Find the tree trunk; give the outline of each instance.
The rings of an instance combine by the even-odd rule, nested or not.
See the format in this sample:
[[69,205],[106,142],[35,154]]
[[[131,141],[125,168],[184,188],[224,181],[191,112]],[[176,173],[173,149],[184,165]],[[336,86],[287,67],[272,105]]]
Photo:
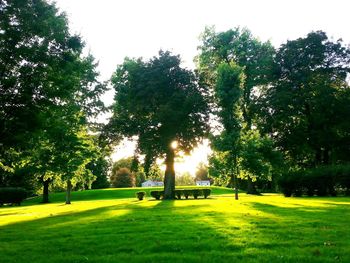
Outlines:
[[67,181],[66,197],[66,204],[71,204],[71,191],[72,185],[70,180]]
[[43,196],[42,203],[49,203],[49,186],[50,180],[48,179],[44,181],[43,182]]
[[169,148],[166,154],[166,158],[165,162],[166,166],[164,181],[164,199],[175,199],[175,176],[174,163],[174,159],[175,155],[174,154],[174,150],[171,148]]
[[[235,200],[238,200],[239,199],[238,194],[238,187],[237,178],[239,174],[239,168],[237,160],[237,156],[235,154],[234,159],[234,169],[232,169],[233,173],[233,184],[235,195]],[[235,169],[236,171],[233,170]]]

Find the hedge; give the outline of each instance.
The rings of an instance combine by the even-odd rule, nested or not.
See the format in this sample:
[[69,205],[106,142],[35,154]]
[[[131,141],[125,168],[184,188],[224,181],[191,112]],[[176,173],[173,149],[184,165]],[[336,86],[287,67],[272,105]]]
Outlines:
[[282,192],[286,197],[295,196],[301,196],[304,194],[310,196],[335,196],[339,193],[350,194],[350,165],[335,165],[333,166],[323,166],[312,169],[307,169],[295,171],[290,171],[280,178],[279,183],[280,188]]
[[[201,196],[202,196],[205,198],[207,198],[211,193],[211,189],[207,188],[196,188],[192,189],[176,189],[175,191],[175,195],[177,199],[181,199],[183,196],[186,200],[187,199],[192,196],[193,196],[194,199],[196,199]],[[151,191],[150,194],[152,197],[158,200],[163,197],[164,193],[164,191]]]
[[20,205],[21,202],[27,197],[27,193],[25,189],[17,187],[18,188],[12,187],[3,187],[5,188],[0,188],[0,206],[7,203],[8,204],[16,204]]
[[146,196],[146,192],[142,191],[136,193],[136,198],[137,196],[138,200],[141,200],[139,201],[143,200],[144,196]]

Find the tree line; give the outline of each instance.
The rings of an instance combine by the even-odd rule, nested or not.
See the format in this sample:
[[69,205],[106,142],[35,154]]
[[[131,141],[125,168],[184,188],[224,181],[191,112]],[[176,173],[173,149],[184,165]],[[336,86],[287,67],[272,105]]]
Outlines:
[[[31,190],[43,189],[43,202],[48,202],[49,187],[65,186],[67,194],[66,203],[70,203],[70,190],[108,185],[107,174],[110,164],[109,157],[114,146],[125,138],[137,139],[135,163],[141,166],[146,178],[150,175],[157,158],[164,158],[166,166],[164,178],[164,199],[175,199],[175,178],[174,161],[179,150],[188,153],[205,138],[209,138],[213,152],[209,159],[209,174],[217,184],[246,188],[248,193],[257,193],[257,186],[275,189],[278,179],[288,172],[306,169],[315,169],[322,166],[348,165],[350,156],[350,92],[348,79],[350,68],[350,49],[340,40],[334,41],[321,31],[310,32],[307,36],[288,41],[277,49],[269,42],[262,42],[247,29],[235,28],[219,33],[213,28],[206,28],[202,34],[194,71],[181,67],[181,57],[164,50],[148,60],[140,58],[126,58],[117,68],[110,81],[100,81],[95,60],[92,55],[83,55],[84,43],[80,36],[69,33],[67,17],[52,4],[42,1],[13,0],[0,2],[0,186],[21,186]],[[109,82],[115,91],[114,104],[108,109],[101,100],[101,96],[107,89]],[[107,125],[95,124],[96,116],[108,110],[113,113]]]

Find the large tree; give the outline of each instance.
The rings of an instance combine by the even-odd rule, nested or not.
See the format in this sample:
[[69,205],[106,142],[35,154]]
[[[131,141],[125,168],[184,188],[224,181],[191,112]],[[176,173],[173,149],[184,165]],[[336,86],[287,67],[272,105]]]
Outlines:
[[[249,30],[237,28],[223,32],[215,32],[214,28],[206,28],[201,38],[202,42],[199,48],[200,53],[197,58],[197,65],[201,78],[202,83],[210,87],[216,97],[218,96],[215,86],[217,85],[218,77],[218,71],[219,67],[222,63],[229,65],[233,63],[242,68],[242,71],[245,76],[245,80],[242,84],[241,96],[239,106],[242,116],[239,120],[239,125],[243,134],[248,133],[256,126],[256,122],[255,118],[256,114],[255,107],[256,103],[255,94],[258,93],[270,83],[272,74],[274,49],[270,42],[263,42],[253,36]],[[253,186],[252,177],[248,175],[248,193],[256,193]],[[231,150],[237,152],[234,154],[239,155],[238,149],[235,145]],[[226,99],[232,99],[229,95]],[[229,134],[232,131],[225,131]]]
[[259,126],[272,135],[276,143],[283,151],[292,164],[301,167],[312,167],[340,162],[349,161],[350,146],[350,125],[348,120],[350,115],[350,89],[347,79],[350,69],[350,49],[342,44],[341,40],[334,42],[328,38],[324,32],[318,31],[309,33],[306,37],[290,41],[280,47],[275,58],[275,80],[269,89],[261,94],[262,121]]
[[[0,1],[0,140],[0,173],[9,173],[11,169],[30,164],[30,171],[39,177],[47,190],[46,179],[50,179],[53,169],[57,175],[63,171],[57,171],[56,161],[62,153],[59,148],[75,134],[75,136],[89,124],[89,117],[95,116],[104,107],[99,97],[106,88],[97,79],[96,65],[92,56],[82,57],[84,44],[78,35],[73,35],[69,33],[68,23],[65,14],[59,12],[55,5],[42,0],[33,1],[25,0],[14,0],[10,1]],[[57,130],[61,130],[61,136],[57,136]]]
[[106,128],[106,133],[110,138],[119,139],[123,136],[130,138],[137,135],[139,153],[149,156],[165,158],[166,168],[164,182],[164,199],[174,199],[175,179],[174,163],[175,151],[171,144],[177,141],[177,149],[189,153],[201,140],[208,130],[208,117],[209,113],[205,90],[198,86],[196,76],[189,70],[182,68],[180,57],[167,52],[160,51],[159,55],[147,61],[140,59],[125,59],[124,63],[118,67],[112,78],[112,83],[116,91],[115,100],[113,107],[113,116]]

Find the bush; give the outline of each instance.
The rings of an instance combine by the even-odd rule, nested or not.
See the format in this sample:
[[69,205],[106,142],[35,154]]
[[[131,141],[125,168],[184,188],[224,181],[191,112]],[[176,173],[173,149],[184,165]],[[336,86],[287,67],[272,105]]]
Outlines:
[[151,191],[150,194],[151,196],[157,200],[160,200],[161,196],[162,198],[164,194],[164,191],[153,190],[155,191]]
[[183,191],[185,190],[180,189],[176,189],[175,192],[175,196],[178,197],[176,198],[180,200],[182,195],[183,195]]
[[192,191],[194,199],[197,199],[199,195],[200,197],[202,194],[202,190],[200,189],[193,189]]
[[338,195],[336,189],[340,191],[344,191],[345,194],[350,193],[350,165],[334,165],[332,166],[321,166],[316,168],[297,171],[293,171],[285,174],[279,181],[279,185],[283,194],[287,197],[292,195],[297,196],[301,196],[302,194],[306,194],[309,196],[317,195],[318,196],[328,196],[326,195],[334,196]]
[[206,188],[202,190],[203,192],[204,198],[208,198],[206,197],[210,196],[211,192],[211,189],[207,188]]
[[137,191],[136,195],[138,199],[139,200],[143,200],[144,196],[146,196],[146,192],[142,191],[138,192]]
[[281,190],[285,197],[289,197],[293,195],[293,194],[296,196],[300,196],[302,192],[301,184],[301,180],[303,172],[304,171],[291,171],[282,177],[281,177],[278,183],[281,189]]
[[193,191],[190,189],[187,189],[183,190],[183,195],[184,195],[187,200],[188,198],[188,197],[193,195]]
[[24,188],[4,187],[5,188],[0,188],[0,204],[1,206],[6,203],[15,204],[21,205],[19,204],[27,197],[27,193],[25,189]]

